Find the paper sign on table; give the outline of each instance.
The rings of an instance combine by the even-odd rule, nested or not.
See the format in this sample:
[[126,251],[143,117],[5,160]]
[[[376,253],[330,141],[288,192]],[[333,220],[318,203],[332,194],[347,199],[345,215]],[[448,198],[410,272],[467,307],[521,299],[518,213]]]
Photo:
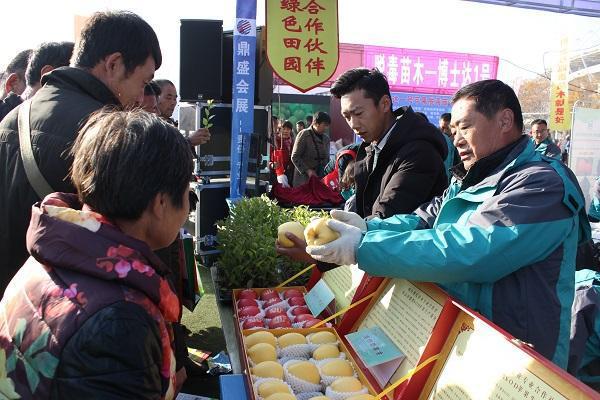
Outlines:
[[311,312],[314,316],[318,316],[335,298],[335,295],[325,282],[321,278],[315,285],[305,296],[305,301]]
[[379,327],[374,327],[362,330],[346,335],[348,341],[354,349],[359,357],[368,368],[376,379],[381,387],[385,386],[393,375],[405,356],[398,348]]

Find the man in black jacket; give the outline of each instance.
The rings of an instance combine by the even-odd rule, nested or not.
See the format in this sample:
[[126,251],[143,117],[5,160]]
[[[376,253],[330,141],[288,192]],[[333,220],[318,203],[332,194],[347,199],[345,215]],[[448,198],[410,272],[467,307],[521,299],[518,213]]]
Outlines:
[[[74,193],[74,189],[68,176],[72,161],[69,151],[79,129],[91,113],[107,105],[128,107],[142,98],[145,84],[153,78],[154,72],[161,64],[162,58],[158,39],[152,28],[136,14],[125,12],[95,13],[83,30],[76,49],[73,66],[56,69],[42,77],[43,86],[32,100],[30,118],[31,142],[36,163],[43,177],[54,191]],[[7,284],[28,257],[25,245],[25,235],[29,222],[32,205],[41,199],[28,182],[20,152],[17,118],[21,106],[10,112],[0,125],[0,212],[0,290],[4,291]]]
[[341,100],[341,112],[350,126],[364,141],[359,148],[355,165],[355,177],[357,213],[364,218],[378,217],[387,218],[396,214],[411,213],[420,205],[443,193],[448,184],[444,165],[447,149],[445,142],[435,127],[415,114],[410,107],[403,107],[393,112],[391,96],[386,78],[382,73],[375,69],[358,68],[347,71],[336,80],[330,90],[333,95]]
[[21,95],[22,95],[26,87],[25,73],[32,50],[28,49],[18,53],[11,61],[4,72],[0,73],[0,121],[13,109],[19,105],[22,101]]

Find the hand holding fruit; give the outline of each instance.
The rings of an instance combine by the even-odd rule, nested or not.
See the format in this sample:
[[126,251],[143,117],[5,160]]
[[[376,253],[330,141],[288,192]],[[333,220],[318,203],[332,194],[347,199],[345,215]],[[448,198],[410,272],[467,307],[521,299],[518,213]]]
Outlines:
[[276,242],[276,250],[278,254],[281,254],[295,261],[310,263],[314,263],[314,260],[305,252],[306,245],[304,238],[304,227],[299,222],[291,221],[292,222],[287,222],[279,226],[278,231],[278,238]]
[[331,242],[325,242],[321,241],[318,243],[313,241],[314,245],[309,244],[306,248],[306,252],[312,256],[315,260],[341,265],[356,264],[355,254],[362,239],[362,233],[360,229],[355,226],[344,223],[334,219],[326,220],[326,226],[337,233],[339,237]]

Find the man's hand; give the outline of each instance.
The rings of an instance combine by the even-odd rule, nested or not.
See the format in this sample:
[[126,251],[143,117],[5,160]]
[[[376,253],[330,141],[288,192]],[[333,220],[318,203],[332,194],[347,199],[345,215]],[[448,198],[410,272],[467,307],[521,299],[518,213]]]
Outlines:
[[327,225],[333,230],[337,231],[341,236],[337,239],[324,245],[318,246],[307,246],[306,251],[311,257],[318,261],[343,265],[356,264],[356,252],[362,240],[362,233],[360,229],[354,226],[332,219],[327,221]]
[[353,212],[349,212],[335,209],[330,212],[331,217],[334,219],[356,227],[362,231],[360,232],[367,232],[367,225],[364,219],[357,214]]
[[307,245],[303,238],[299,238],[291,233],[287,232],[286,235],[287,238],[294,243],[294,247],[284,247],[280,245],[279,241],[276,241],[276,252],[285,256],[295,261],[310,263],[314,263],[315,260],[306,252]]
[[210,141],[211,135],[208,129],[206,128],[201,128],[190,134],[188,138],[190,142],[193,146],[196,146],[204,144]]

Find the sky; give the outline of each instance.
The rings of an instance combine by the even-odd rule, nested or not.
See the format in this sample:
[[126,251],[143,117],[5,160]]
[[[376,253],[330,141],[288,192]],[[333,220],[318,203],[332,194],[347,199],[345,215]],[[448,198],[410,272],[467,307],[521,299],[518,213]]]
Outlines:
[[[524,79],[536,76],[527,70],[541,73],[551,65],[558,52],[561,37],[566,34],[571,38],[571,50],[600,44],[600,19],[594,18],[483,4],[457,0],[338,0],[339,12],[339,42],[408,48],[459,52],[499,56],[500,62],[498,77],[515,87]],[[35,47],[43,41],[74,40],[74,15],[88,15],[99,10],[130,10],[140,15],[155,29],[163,51],[163,64],[156,74],[156,78],[169,78],[177,84],[179,72],[179,19],[214,19],[223,20],[224,29],[231,29],[235,16],[235,0],[175,0],[163,1],[121,0],[63,0],[43,1],[21,0],[3,4],[3,14],[13,18],[3,18],[2,27],[3,37],[0,49],[0,69],[4,68],[13,56],[22,49]],[[265,0],[257,0],[257,25],[264,25]]]

